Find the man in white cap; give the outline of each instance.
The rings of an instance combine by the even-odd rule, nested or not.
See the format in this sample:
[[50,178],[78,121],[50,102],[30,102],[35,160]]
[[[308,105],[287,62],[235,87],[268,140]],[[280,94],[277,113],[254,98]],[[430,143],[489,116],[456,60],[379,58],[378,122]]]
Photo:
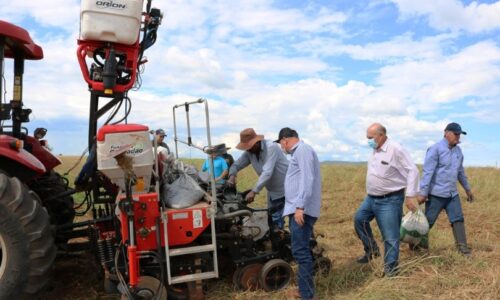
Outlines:
[[245,151],[238,160],[234,162],[229,171],[229,176],[228,183],[234,184],[236,179],[236,174],[241,170],[251,164],[255,171],[259,177],[257,182],[250,192],[247,194],[246,199],[250,204],[256,196],[265,186],[268,193],[268,207],[271,212],[273,223],[281,229],[284,228],[283,210],[285,201],[284,182],[288,166],[288,162],[279,145],[270,140],[266,140],[263,135],[257,135],[253,128],[247,128],[240,132],[240,141],[236,148]]

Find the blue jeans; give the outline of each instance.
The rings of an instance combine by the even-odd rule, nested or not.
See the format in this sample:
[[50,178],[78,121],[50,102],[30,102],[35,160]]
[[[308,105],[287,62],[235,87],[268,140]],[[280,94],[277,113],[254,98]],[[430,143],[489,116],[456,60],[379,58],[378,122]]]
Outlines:
[[285,221],[283,215],[284,205],[285,201],[285,197],[280,198],[276,199],[271,199],[268,195],[268,208],[271,212],[272,223],[277,225],[280,229],[284,229]]
[[460,199],[458,195],[446,198],[429,195],[428,200],[425,206],[425,214],[429,223],[430,228],[433,226],[442,210],[445,209],[446,213],[447,213],[450,224],[457,222],[463,222],[464,220]]
[[356,232],[363,244],[365,253],[369,254],[379,249],[374,239],[370,224],[370,222],[375,218],[383,237],[384,243],[384,271],[387,273],[393,273],[396,269],[398,265],[399,253],[400,227],[401,223],[404,199],[404,193],[399,194],[383,198],[372,198],[368,194],[355,214],[354,223]]
[[316,222],[317,218],[304,214],[304,224],[302,227],[296,223],[292,213],[289,217],[289,226],[291,234],[291,240],[292,254],[298,265],[298,271],[297,278],[301,299],[313,299],[315,291],[314,287],[313,268],[313,260],[312,251],[310,247],[310,240],[312,236],[314,224]]

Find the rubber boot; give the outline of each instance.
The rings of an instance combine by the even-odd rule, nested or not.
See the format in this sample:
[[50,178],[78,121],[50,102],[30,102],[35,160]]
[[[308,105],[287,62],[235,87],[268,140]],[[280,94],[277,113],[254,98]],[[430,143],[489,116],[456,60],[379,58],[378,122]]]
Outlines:
[[467,243],[465,229],[464,222],[459,221],[461,222],[456,222],[452,224],[453,232],[457,249],[461,254],[467,257],[471,257],[471,250],[468,248]]

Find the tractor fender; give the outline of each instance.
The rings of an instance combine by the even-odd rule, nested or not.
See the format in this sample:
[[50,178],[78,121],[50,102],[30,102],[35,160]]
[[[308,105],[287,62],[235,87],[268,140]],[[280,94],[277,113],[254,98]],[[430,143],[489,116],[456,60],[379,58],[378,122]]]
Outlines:
[[25,136],[24,138],[25,148],[42,163],[47,171],[51,170],[62,163],[60,159],[51,153],[46,147],[42,146],[41,142],[35,138],[31,136]]
[[[27,151],[23,149],[14,149],[10,146],[12,142],[15,142],[16,138],[10,136],[4,135],[0,135],[0,161],[2,162],[1,167],[4,171],[8,172],[10,175],[22,178],[25,177],[29,177],[38,175],[46,173],[46,168],[37,158]],[[17,174],[19,173],[29,173],[27,174]],[[23,168],[18,168],[20,166]]]

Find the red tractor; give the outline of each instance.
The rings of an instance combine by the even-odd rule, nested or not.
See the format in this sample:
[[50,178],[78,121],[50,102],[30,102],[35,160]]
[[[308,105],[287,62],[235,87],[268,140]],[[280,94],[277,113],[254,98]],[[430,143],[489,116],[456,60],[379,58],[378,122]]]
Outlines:
[[44,146],[44,142],[30,135],[22,123],[29,122],[30,109],[23,106],[23,76],[25,60],[39,60],[43,58],[43,49],[33,42],[27,31],[10,23],[0,21],[0,78],[4,78],[4,59],[13,59],[14,73],[12,100],[2,99],[5,94],[4,80],[0,80],[0,278],[0,299],[34,299],[44,290],[51,276],[49,276],[56,253],[53,231],[57,226],[71,224],[74,217],[73,199],[67,182],[53,169],[62,162]]

